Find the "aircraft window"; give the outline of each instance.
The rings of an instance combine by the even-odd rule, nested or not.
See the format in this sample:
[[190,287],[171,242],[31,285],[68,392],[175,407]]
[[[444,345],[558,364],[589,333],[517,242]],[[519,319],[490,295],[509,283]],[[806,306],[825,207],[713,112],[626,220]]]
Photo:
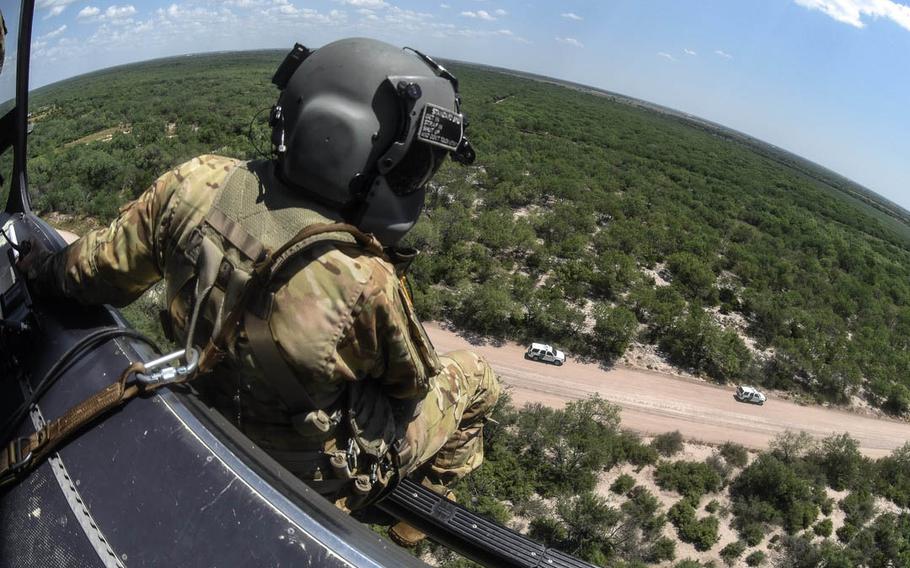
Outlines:
[[4,115],[15,107],[16,85],[16,68],[20,4],[15,0],[0,0],[0,51],[0,116]]

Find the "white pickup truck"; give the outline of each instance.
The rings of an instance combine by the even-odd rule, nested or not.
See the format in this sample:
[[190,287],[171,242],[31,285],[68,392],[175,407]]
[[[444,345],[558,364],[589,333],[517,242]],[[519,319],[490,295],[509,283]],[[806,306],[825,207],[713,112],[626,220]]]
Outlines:
[[565,361],[565,354],[560,350],[554,348],[548,344],[536,343],[532,343],[525,354],[525,359],[535,360],[550,363],[560,367]]

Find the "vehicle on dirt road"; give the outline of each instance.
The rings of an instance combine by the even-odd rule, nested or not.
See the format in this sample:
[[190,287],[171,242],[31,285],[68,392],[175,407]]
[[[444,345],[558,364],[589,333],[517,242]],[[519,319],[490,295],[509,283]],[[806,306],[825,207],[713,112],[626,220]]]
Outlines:
[[755,388],[748,386],[738,386],[734,396],[738,401],[756,404],[763,405],[766,400],[766,396]]
[[553,347],[547,344],[537,343],[532,343],[525,354],[525,359],[535,360],[550,363],[560,367],[564,363],[566,358],[564,352]]

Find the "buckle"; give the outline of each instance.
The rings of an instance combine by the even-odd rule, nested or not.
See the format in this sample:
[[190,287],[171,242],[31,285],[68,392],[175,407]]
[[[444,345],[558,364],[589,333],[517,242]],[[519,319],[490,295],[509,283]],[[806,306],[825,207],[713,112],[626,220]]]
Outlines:
[[27,454],[23,455],[22,448],[24,444],[28,441],[28,438],[20,437],[12,441],[7,447],[7,451],[11,453],[12,459],[6,472],[0,479],[4,480],[12,477],[27,467],[31,462],[33,455],[31,449]]
[[[147,386],[159,386],[174,383],[181,382],[191,375],[196,369],[199,359],[198,351],[193,347],[188,350],[182,349],[144,364],[144,372],[136,374],[136,379],[141,383]],[[182,365],[173,365],[174,361],[179,363],[181,359],[186,363]]]

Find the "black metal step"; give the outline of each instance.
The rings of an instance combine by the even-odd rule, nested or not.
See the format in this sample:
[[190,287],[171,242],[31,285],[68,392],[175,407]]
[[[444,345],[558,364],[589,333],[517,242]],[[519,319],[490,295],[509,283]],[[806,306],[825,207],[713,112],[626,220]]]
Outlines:
[[591,564],[554,549],[550,549],[515,531],[474,513],[413,481],[404,479],[391,494],[377,505],[380,509],[426,533],[429,537],[468,558],[486,566],[516,568],[594,568]]

